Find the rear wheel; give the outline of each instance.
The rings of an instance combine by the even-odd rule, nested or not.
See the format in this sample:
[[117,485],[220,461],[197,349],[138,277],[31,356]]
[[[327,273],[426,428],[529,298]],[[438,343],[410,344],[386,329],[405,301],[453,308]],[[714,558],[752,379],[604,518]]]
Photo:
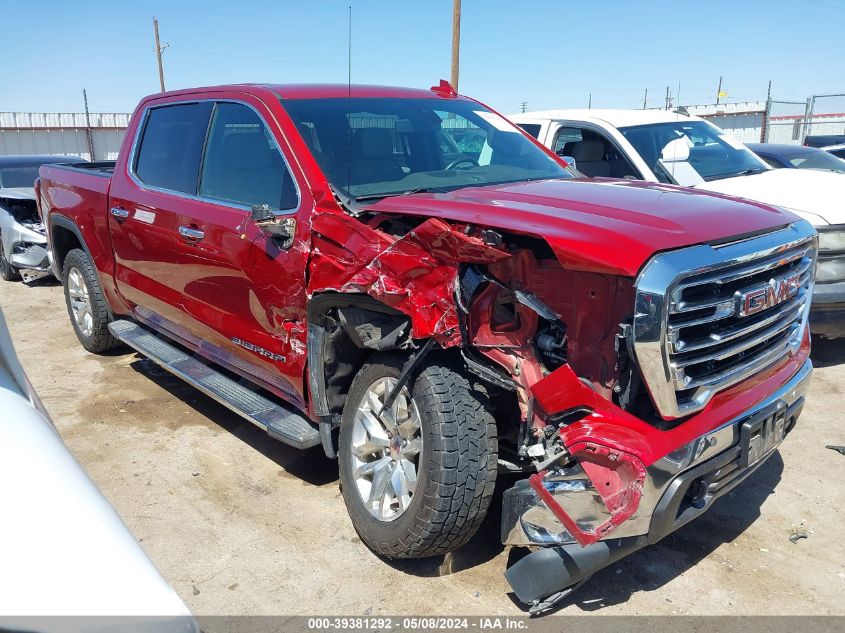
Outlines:
[[[20,275],[18,269],[13,266],[6,257],[2,243],[2,239],[0,239],[0,277],[7,281],[14,281],[19,279]],[[1,234],[0,238],[2,238]]]
[[397,355],[380,355],[361,369],[351,385],[341,421],[338,457],[343,496],[354,526],[363,542],[376,553],[391,558],[416,558],[447,553],[465,543],[475,533],[485,516],[493,494],[497,469],[496,427],[486,396],[474,391],[461,371],[446,364],[432,364],[425,368],[402,389],[394,403],[382,412],[387,394],[395,387],[402,368],[402,358]]
[[78,339],[85,349],[93,353],[102,353],[119,346],[120,342],[112,336],[108,328],[111,316],[96,274],[93,263],[87,253],[79,249],[73,249],[65,257],[63,269],[63,286],[69,316]]

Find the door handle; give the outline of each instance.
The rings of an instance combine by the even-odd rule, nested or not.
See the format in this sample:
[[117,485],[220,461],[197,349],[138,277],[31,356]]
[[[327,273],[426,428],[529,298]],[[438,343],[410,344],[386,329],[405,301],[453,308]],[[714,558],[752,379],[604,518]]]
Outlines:
[[129,216],[130,212],[124,208],[118,207],[111,207],[110,211],[113,217],[114,217],[119,221],[126,220]]
[[204,239],[204,231],[186,226],[180,226],[178,230],[180,235],[185,238],[190,240],[197,241]]

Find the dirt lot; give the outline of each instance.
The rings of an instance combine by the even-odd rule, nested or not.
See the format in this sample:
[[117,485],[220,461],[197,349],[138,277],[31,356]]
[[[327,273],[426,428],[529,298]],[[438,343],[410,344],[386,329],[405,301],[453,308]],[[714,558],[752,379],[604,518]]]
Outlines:
[[[508,554],[498,543],[498,514],[495,508],[480,534],[467,546],[443,560],[396,563],[378,559],[359,541],[348,518],[338,488],[336,464],[324,458],[319,448],[302,454],[283,445],[136,355],[125,351],[101,358],[89,354],[77,343],[66,314],[60,285],[44,280],[31,287],[0,282],[0,301],[21,360],[69,447],[114,506],[165,577],[196,614],[519,614],[503,576]],[[845,614],[845,456],[825,448],[825,444],[844,445],[845,345],[820,342],[814,351],[816,372],[804,414],[782,449],[739,489],[716,503],[709,514],[661,542],[597,574],[560,614]],[[799,530],[809,536],[792,544],[788,537]]]

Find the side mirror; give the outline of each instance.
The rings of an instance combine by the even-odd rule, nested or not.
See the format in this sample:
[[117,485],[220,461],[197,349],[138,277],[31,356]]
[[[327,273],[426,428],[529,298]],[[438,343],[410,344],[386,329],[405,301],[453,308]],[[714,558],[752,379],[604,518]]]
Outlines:
[[572,167],[572,168],[577,170],[577,165],[575,160],[574,157],[561,155],[560,158],[566,162],[568,166]]
[[278,215],[266,204],[256,205],[251,207],[251,216],[254,223],[262,230],[274,236],[280,243],[281,247],[287,249],[291,247],[295,236],[296,224],[296,219],[285,215]]

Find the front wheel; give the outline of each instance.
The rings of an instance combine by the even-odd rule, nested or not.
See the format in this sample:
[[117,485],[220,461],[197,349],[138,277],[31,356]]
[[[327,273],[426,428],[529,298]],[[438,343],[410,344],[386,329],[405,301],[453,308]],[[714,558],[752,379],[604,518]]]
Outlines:
[[428,365],[403,388],[393,404],[384,408],[385,399],[396,384],[402,368],[402,356],[387,354],[377,356],[362,368],[352,383],[342,415],[338,458],[343,497],[354,526],[362,541],[376,553],[391,558],[417,558],[442,554],[454,550],[472,537],[485,517],[493,494],[497,469],[496,425],[486,396],[473,390],[462,371],[445,363]]
[[6,281],[14,281],[20,278],[19,271],[11,263],[6,256],[2,244],[2,239],[0,239],[0,277]]

